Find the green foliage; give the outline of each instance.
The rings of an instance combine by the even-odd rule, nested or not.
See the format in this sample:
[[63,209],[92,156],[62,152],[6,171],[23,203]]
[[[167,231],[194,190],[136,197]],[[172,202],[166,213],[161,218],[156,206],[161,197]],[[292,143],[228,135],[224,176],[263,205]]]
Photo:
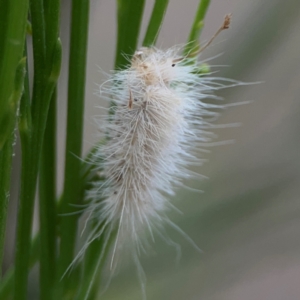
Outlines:
[[[1,21],[0,28],[0,34],[1,38],[0,43],[0,105],[0,135],[3,139],[11,134],[7,131],[4,138],[3,136],[3,132],[5,128],[5,120],[11,122],[11,121],[7,119],[10,114],[9,102],[14,89],[15,74],[17,71],[18,65],[23,52],[26,28],[26,21],[28,10],[28,0],[19,0],[15,1],[0,1],[0,17]],[[5,140],[0,143],[3,145]]]
[[117,41],[117,45],[115,63],[115,69],[123,69],[129,64],[124,54],[128,55],[130,57],[134,52],[137,46],[139,33],[142,19],[145,0],[117,0],[117,10],[118,24]]
[[163,22],[164,16],[166,12],[168,6],[169,0],[156,0],[155,3],[148,26],[146,34],[143,41],[143,46],[148,47],[155,45],[161,27]]
[[[36,263],[40,262],[40,300],[61,299],[94,299],[98,291],[95,281],[102,268],[109,247],[107,246],[102,261],[99,256],[105,244],[102,239],[93,242],[84,259],[68,276],[63,276],[75,257],[75,248],[79,216],[76,206],[83,203],[85,191],[89,188],[91,181],[102,180],[94,171],[93,165],[81,161],[82,153],[84,101],[89,21],[89,0],[72,0],[71,35],[69,62],[67,131],[65,154],[65,165],[64,184],[62,196],[57,200],[56,173],[57,160],[56,155],[56,86],[60,71],[62,55],[62,47],[59,36],[60,0],[17,0],[1,2],[0,13],[1,18],[0,71],[0,238],[0,261],[2,260],[5,227],[9,197],[11,167],[15,141],[15,131],[16,123],[19,132],[22,152],[21,183],[19,196],[15,261],[14,265],[5,275],[0,285],[0,299],[27,300],[29,271]],[[130,57],[137,48],[145,0],[117,0],[117,15],[118,25],[115,69],[125,68],[129,61],[124,56]],[[156,0],[143,43],[144,46],[155,45],[168,5],[169,0]],[[199,36],[209,1],[202,0],[191,33],[189,46],[193,47]],[[34,64],[33,88],[30,92],[27,58],[22,58],[22,53],[27,54],[25,39],[26,30],[32,37]],[[32,233],[33,212],[38,180],[39,178],[39,207],[40,229],[35,239],[31,239]],[[88,157],[101,145],[102,141],[92,149]],[[61,214],[71,214],[67,217],[61,217]],[[30,22],[26,19],[30,13]]]
[[204,19],[208,8],[210,3],[210,0],[203,0],[199,2],[199,4],[195,18],[190,32],[187,45],[184,52],[186,54],[190,52],[190,51],[194,52],[198,50],[200,48],[200,44],[198,40],[204,25]]

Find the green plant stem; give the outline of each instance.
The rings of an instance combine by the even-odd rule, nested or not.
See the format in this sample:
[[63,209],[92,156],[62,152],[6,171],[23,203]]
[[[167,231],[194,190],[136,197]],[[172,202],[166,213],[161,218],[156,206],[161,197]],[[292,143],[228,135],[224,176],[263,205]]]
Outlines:
[[169,0],[156,0],[155,3],[148,26],[146,34],[144,38],[143,45],[143,46],[147,47],[154,46],[158,37],[159,32],[168,6]]
[[[89,0],[72,0],[72,7],[71,32],[69,68],[68,99],[67,134],[65,158],[66,156],[65,168],[64,189],[62,201],[60,205],[60,213],[65,214],[75,211],[73,204],[78,204],[81,200],[82,196],[81,185],[80,170],[81,162],[79,158],[82,154],[83,115],[84,110],[85,81],[87,48],[88,38],[89,10]],[[74,257],[74,251],[76,236],[78,215],[72,215],[61,218],[60,237],[60,254],[58,268],[58,275],[57,279],[60,285],[58,292],[60,297],[62,291],[67,289],[68,282],[71,278],[64,277],[63,281],[61,279]]]
[[[0,266],[2,265],[2,261],[4,244],[6,223],[8,200],[9,202],[10,184],[10,178],[12,165],[13,147],[16,139],[15,132],[17,110],[18,110],[20,99],[23,92],[25,73],[26,58],[22,58],[18,64],[16,71],[14,84],[14,88],[11,96],[9,100],[10,121],[8,125],[8,129],[10,132],[10,138],[6,139],[5,145],[0,152]],[[1,270],[0,272],[0,278],[1,276]]]
[[115,69],[124,69],[128,64],[128,59],[124,55],[131,57],[135,51],[137,46],[140,29],[143,13],[144,8],[145,0],[117,0],[117,16],[118,20],[117,43],[117,47],[115,61]]
[[44,102],[40,110],[40,114],[35,116],[32,126],[32,133],[27,138],[22,140],[22,160],[21,183],[20,201],[18,213],[17,236],[17,244],[15,268],[16,268],[15,283],[15,300],[26,299],[28,268],[29,254],[29,249],[28,245],[30,244],[31,230],[34,200],[37,176],[45,126],[50,98],[53,88],[49,85],[45,90],[45,96],[41,98]]
[[[99,287],[100,282],[96,279],[101,275],[100,271],[104,263],[109,252],[110,246],[115,237],[116,232],[111,233],[109,237],[105,236],[105,231],[99,238],[92,242],[87,251],[85,255],[83,269],[82,282],[81,287],[77,296],[75,300],[82,300],[93,299],[92,294],[99,291]],[[95,285],[97,285],[98,289],[95,290]]]
[[[26,28],[26,23],[28,11],[28,0],[17,0],[13,1],[1,1],[0,6],[0,14],[1,18],[0,31],[1,35],[0,48],[0,105],[0,132],[6,128],[6,116],[9,103],[9,98],[12,93],[14,84],[16,69],[23,53]],[[6,138],[11,134],[8,130],[6,136],[3,136],[3,141],[0,141],[0,144],[4,145]]]
[[[15,300],[26,299],[29,253],[29,249],[28,245],[30,244],[33,208],[37,175],[43,137],[43,133],[45,126],[45,121],[47,117],[47,113],[48,107],[42,107],[40,115],[34,120],[33,125],[32,135],[22,141],[22,161],[21,184],[20,200],[18,214],[16,259],[15,266],[16,270],[15,281]],[[44,98],[45,102],[49,99]],[[46,93],[50,93],[48,89]]]
[[12,293],[13,289],[14,271],[14,269],[11,269],[7,271],[4,277],[1,282],[0,293],[0,299],[3,300],[10,300],[11,298]]
[[[0,285],[0,299],[3,300],[10,300],[13,292],[14,285],[13,285],[15,278],[15,270],[13,266],[12,268],[7,271]],[[30,255],[29,268],[33,267],[36,263],[40,255],[40,249],[39,245],[40,245],[39,235],[37,235],[32,239],[31,244]]]
[[[29,80],[28,67],[28,60],[26,60],[26,69],[24,83],[24,89],[20,102],[20,106],[18,120],[18,127],[21,140],[21,146],[23,143],[28,143],[29,136],[31,131],[32,123],[31,117],[30,102]],[[27,46],[25,45],[24,50],[24,54],[26,58],[27,56]]]
[[202,31],[204,24],[204,19],[208,8],[210,3],[210,0],[200,0],[199,4],[195,18],[189,35],[188,42],[185,48],[184,53],[186,54],[190,52],[190,51],[194,51],[193,52],[198,50],[200,46],[200,44],[198,40]]
[[[97,181],[101,180],[97,174],[93,174],[94,166],[90,162],[95,152],[97,147],[103,143],[103,140],[91,150],[81,165],[81,194],[90,189],[92,181]],[[0,284],[0,300],[5,299],[4,300],[12,294],[15,271],[13,267],[11,270],[6,273],[3,279]],[[31,242],[30,261],[30,267],[32,267],[38,260],[41,254],[41,249],[40,245],[41,243],[40,238],[40,233],[37,233],[35,237]],[[20,112],[25,110],[26,106],[26,100],[23,95],[21,103],[21,107]],[[23,128],[22,132],[22,136],[26,135]],[[24,94],[29,94],[25,92]],[[23,116],[21,114],[20,118]],[[25,90],[26,92],[26,85]]]
[[[128,59],[133,55],[137,47],[138,40],[140,29],[143,13],[144,8],[145,0],[117,0],[117,44],[115,58],[115,70],[125,69],[129,63]],[[115,104],[112,99],[110,106],[109,114],[111,115],[115,114],[113,108]]]
[[35,120],[39,114],[39,108],[43,94],[44,85],[46,73],[45,70],[46,61],[45,36],[45,26],[44,15],[43,0],[30,0],[30,7],[32,26],[33,53],[34,57],[34,75],[33,90],[31,110],[33,123],[35,123]]
[[[52,59],[51,70],[45,68],[46,63],[45,42],[45,36],[42,0],[32,0],[30,3],[32,26],[34,63],[34,77],[33,92],[31,108],[31,118],[32,126],[25,126],[29,124],[29,120],[22,120],[19,124],[21,137],[22,157],[21,183],[17,230],[15,269],[14,298],[16,300],[26,299],[27,291],[27,282],[29,263],[30,248],[31,232],[34,202],[37,178],[47,117],[50,100],[57,79],[59,75],[61,59],[61,47],[59,39],[52,54]],[[28,115],[28,111],[24,115],[24,119]]]
[[5,117],[4,119],[6,124],[5,125],[6,128],[0,133],[0,152],[1,150],[3,141],[5,143],[7,137],[7,133],[11,134],[11,133],[14,129],[16,125],[16,117],[19,106],[19,102],[23,91],[26,60],[26,59],[24,56],[19,62],[15,73],[15,77],[14,88],[10,97]]
[[30,249],[28,246],[30,243],[33,212],[37,176],[44,129],[48,110],[48,105],[45,106],[44,99],[44,91],[43,78],[44,80],[43,68],[45,61],[44,22],[41,12],[43,12],[42,1],[31,1],[30,5],[32,21],[33,45],[34,51],[34,80],[32,106],[32,128],[24,139],[21,134],[22,158],[21,183],[20,197],[18,213],[16,248],[15,269],[14,296],[15,300],[27,299],[27,282],[28,274]]
[[46,139],[44,140],[41,161],[39,181],[39,194],[40,232],[40,245],[41,249],[40,264],[40,300],[48,300],[52,299],[53,286],[55,281],[56,259],[56,191],[56,130],[55,126],[56,116],[56,95],[55,91],[52,95],[45,132]]
[[[56,226],[57,222],[56,213],[56,94],[56,88],[51,97],[45,132],[46,139],[43,142],[39,181],[39,193],[40,231],[41,250],[40,261],[40,300],[49,300],[53,299],[53,289],[55,280],[56,262]],[[45,37],[46,63],[46,68],[50,70],[52,67],[52,55],[55,48],[58,37],[59,25],[60,1],[56,0],[44,0]]]
[[[2,264],[3,254],[4,248],[5,234],[7,214],[7,211],[9,199],[10,184],[11,170],[12,162],[13,144],[15,140],[15,135],[16,134],[12,133],[10,138],[6,140],[6,142],[4,146],[0,152],[0,171],[1,169],[0,176],[0,267]],[[0,278],[1,276],[1,269],[0,271]]]

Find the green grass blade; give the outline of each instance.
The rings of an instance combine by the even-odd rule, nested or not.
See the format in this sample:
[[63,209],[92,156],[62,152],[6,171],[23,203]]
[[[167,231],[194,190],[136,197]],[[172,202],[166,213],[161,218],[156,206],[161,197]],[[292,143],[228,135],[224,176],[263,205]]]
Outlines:
[[[22,159],[21,182],[20,197],[18,215],[15,268],[14,299],[17,300],[26,299],[27,289],[27,280],[29,269],[30,248],[31,232],[34,202],[37,179],[46,124],[50,100],[59,74],[61,59],[61,45],[59,40],[57,40],[52,56],[51,70],[46,68],[45,34],[43,12],[43,4],[42,0],[33,0],[30,2],[32,24],[34,65],[34,77],[33,92],[31,108],[31,118],[32,125],[26,129],[26,122],[20,122],[20,129],[22,152]],[[28,104],[28,101],[23,102]]]
[[200,44],[198,40],[202,31],[204,24],[204,19],[208,8],[210,3],[210,0],[200,0],[199,4],[195,18],[189,35],[188,42],[188,43],[184,51],[185,55],[191,51],[196,51],[200,48]]
[[43,11],[43,3],[40,1],[30,1],[30,5],[32,24],[33,43],[34,55],[34,80],[32,106],[32,130],[23,136],[21,134],[22,157],[21,180],[20,198],[19,202],[17,226],[16,249],[15,265],[14,300],[25,300],[27,297],[27,282],[29,267],[30,245],[34,202],[39,161],[41,149],[44,127],[42,129],[44,120],[46,119],[48,107],[44,107],[44,89],[43,82],[44,76],[43,69],[45,62],[44,24],[42,13]]
[[143,13],[144,8],[145,0],[117,0],[117,12],[118,20],[117,45],[115,61],[115,69],[123,69],[127,66],[129,62],[124,56],[124,55],[131,57],[137,47],[138,40],[140,29]]
[[[10,195],[10,182],[12,162],[13,146],[15,139],[15,135],[16,134],[12,133],[10,138],[6,142],[3,148],[0,152],[0,171],[1,169],[0,176],[0,266],[2,266],[2,262],[4,249],[5,234],[6,226],[7,212]],[[0,275],[1,278],[1,272]]]
[[[64,196],[60,205],[60,211],[63,215],[74,211],[72,204],[78,204],[82,197],[80,172],[81,162],[79,158],[82,154],[83,117],[84,111],[85,82],[89,19],[89,0],[72,0],[71,34],[69,66],[68,101],[67,131],[66,150],[65,154],[66,158],[65,167],[64,190]],[[58,292],[58,297],[66,290],[72,276],[61,279],[63,275],[73,260],[77,228],[78,215],[66,216],[61,218],[60,236],[61,240],[60,245],[60,253],[57,279],[59,283]]]
[[56,92],[53,92],[48,114],[48,118],[45,133],[46,139],[44,139],[41,161],[39,181],[39,203],[40,231],[40,246],[41,250],[40,263],[40,300],[48,300],[52,299],[52,295],[54,283],[56,267],[56,233],[57,229],[56,212],[56,130],[55,126],[56,120]]
[[169,0],[156,0],[155,3],[148,26],[145,37],[144,36],[143,46],[148,47],[155,45],[164,17],[168,6]]
[[93,294],[98,294],[99,290],[101,271],[102,268],[105,263],[107,257],[113,240],[115,239],[116,234],[115,232],[111,233],[109,237],[105,236],[105,231],[100,237],[91,243],[85,254],[83,268],[83,279],[78,295],[76,296],[76,300],[81,300],[94,299]]
[[[7,109],[9,109],[9,98],[12,93],[14,86],[15,75],[18,64],[22,56],[24,46],[28,9],[28,0],[16,0],[12,1],[0,1],[0,17],[1,15],[0,28],[1,37],[0,46],[0,120],[0,124],[5,125],[3,119],[7,113]],[[5,130],[5,126],[1,126],[0,131]],[[7,131],[7,137],[11,134]]]
[[16,122],[16,117],[19,104],[23,91],[25,72],[26,58],[22,58],[19,63],[17,68],[14,85],[14,89],[12,94],[9,100],[10,120],[10,124],[8,124],[8,129],[10,133],[9,137],[6,141],[4,146],[2,150],[0,150],[0,267],[2,264],[2,259],[3,253],[6,222],[7,208],[9,199],[10,187],[10,178],[12,165],[13,147],[16,140],[15,130]]
[[[2,263],[4,249],[5,233],[6,227],[7,211],[9,199],[11,169],[12,159],[13,145],[14,137],[12,137],[12,140],[10,139],[7,140],[3,148],[0,152],[0,171],[1,169],[0,176],[0,267]],[[0,276],[1,278],[1,273]]]
[[[40,229],[41,252],[40,261],[40,300],[49,300],[53,299],[53,289],[55,281],[56,263],[56,229],[57,224],[56,211],[56,88],[51,97],[45,132],[45,138],[43,143],[39,181],[39,193]],[[52,58],[53,52],[56,46],[59,32],[60,0],[46,0],[44,3],[45,34],[45,45],[47,69],[51,70]]]
[[[15,278],[15,270],[13,266],[12,268],[8,270],[3,278],[0,283],[0,299],[3,300],[11,300],[11,296],[13,293],[14,283],[13,285]],[[40,255],[40,238],[38,234],[31,242],[30,257],[29,266],[30,268],[34,266],[38,260],[38,259]]]

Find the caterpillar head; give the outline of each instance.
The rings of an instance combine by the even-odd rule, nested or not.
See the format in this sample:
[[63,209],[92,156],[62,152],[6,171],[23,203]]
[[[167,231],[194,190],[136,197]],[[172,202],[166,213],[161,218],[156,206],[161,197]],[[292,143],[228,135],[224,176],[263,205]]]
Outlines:
[[178,62],[178,55],[173,51],[169,51],[165,52],[154,47],[142,47],[134,53],[131,63],[131,69],[136,71],[140,79],[144,81],[146,85],[155,85],[159,84],[164,85],[169,85],[172,81],[176,80],[176,66]]

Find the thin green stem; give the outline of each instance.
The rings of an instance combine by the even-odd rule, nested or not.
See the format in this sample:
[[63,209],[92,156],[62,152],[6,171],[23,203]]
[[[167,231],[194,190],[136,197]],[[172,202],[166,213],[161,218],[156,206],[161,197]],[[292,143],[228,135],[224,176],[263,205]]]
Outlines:
[[[57,222],[56,213],[56,90],[52,93],[45,132],[45,138],[43,143],[39,181],[39,199],[40,203],[39,207],[40,215],[40,239],[41,243],[40,270],[40,300],[49,300],[53,299],[53,289],[55,280],[56,262],[56,226]],[[46,69],[51,70],[52,57],[58,38],[60,6],[60,1],[56,0],[44,0],[45,37],[46,63]]]
[[31,233],[34,201],[36,190],[36,185],[46,124],[49,105],[55,84],[59,74],[61,59],[61,46],[58,39],[52,55],[51,71],[45,67],[45,36],[42,0],[32,0],[30,3],[32,24],[34,65],[34,76],[33,93],[31,109],[31,118],[32,126],[26,128],[26,122],[20,122],[23,139],[21,133],[22,155],[21,186],[18,216],[16,248],[15,271],[14,294],[14,300],[26,300],[27,288],[27,280],[29,268],[30,247]]
[[45,122],[47,117],[48,107],[44,101],[44,87],[43,83],[45,74],[43,68],[45,61],[45,47],[44,28],[43,9],[43,3],[40,1],[30,1],[30,5],[32,25],[34,56],[34,80],[32,106],[32,127],[25,139],[21,139],[22,147],[22,159],[21,182],[20,197],[18,215],[16,249],[15,267],[14,300],[26,300],[27,290],[27,281],[29,269],[29,262],[30,248],[27,246],[30,244],[32,223],[33,211],[37,177]]
[[[85,80],[88,36],[89,12],[89,0],[72,0],[72,7],[71,32],[69,67],[68,100],[67,133],[65,158],[66,157],[65,167],[64,190],[64,196],[60,205],[60,213],[67,214],[74,211],[72,204],[78,204],[82,199],[81,183],[80,172],[81,162],[79,158],[82,154],[83,117],[84,111]],[[72,276],[68,278],[61,279],[74,257],[74,252],[77,228],[78,215],[62,217],[60,225],[60,254],[58,268],[58,275],[57,280],[60,286],[58,289],[58,297],[61,297],[61,293],[66,290]]]
[[50,58],[54,50],[57,39],[59,35],[60,15],[60,1],[58,0],[44,0],[44,11],[45,27],[46,33],[45,37],[46,49],[46,55]]
[[159,32],[162,25],[165,14],[168,6],[169,0],[156,0],[155,3],[148,26],[146,34],[143,42],[143,46],[147,47],[154,46],[158,37]]
[[16,69],[23,53],[26,28],[26,22],[28,11],[28,0],[17,0],[13,1],[1,1],[0,8],[1,12],[0,13],[1,18],[0,31],[1,34],[0,49],[0,108],[0,136],[4,141],[0,141],[0,145],[4,145],[5,139],[10,135],[10,131],[7,131],[5,135],[1,135],[1,132],[6,129],[7,121],[7,117],[9,106],[9,99],[13,91]]
[[[26,60],[26,69],[24,83],[24,89],[20,102],[20,107],[18,119],[18,127],[21,140],[21,145],[24,144],[28,143],[29,136],[31,132],[32,122],[31,118],[30,101],[29,81],[28,68],[28,60]],[[27,56],[27,45],[25,45],[24,50],[24,54],[26,58]]]
[[56,94],[54,91],[50,104],[47,123],[45,131],[45,136],[48,138],[44,140],[41,161],[39,181],[39,194],[40,230],[41,251],[40,262],[40,299],[43,300],[52,299],[52,295],[55,276],[56,264],[56,223],[57,225],[56,216],[56,164],[55,166],[56,158],[56,130],[55,126],[56,114]]
[[[81,165],[81,192],[82,194],[90,188],[92,182],[101,180],[98,175],[93,172],[94,166],[86,162],[90,162],[95,152],[97,147],[103,143],[102,140],[96,147],[92,148],[88,155],[86,157]],[[15,271],[13,267],[11,270],[6,273],[3,279],[0,284],[0,300],[5,299],[4,300],[12,294]],[[40,254],[42,250],[40,246],[41,242],[40,232],[35,237],[31,242],[30,261],[30,267],[32,267],[38,260],[42,254]],[[26,107],[26,102],[23,95],[21,103],[21,108],[22,106],[24,111]],[[26,133],[24,129],[22,129],[22,133],[23,139],[26,138]],[[23,94],[27,94],[26,92]],[[20,112],[22,111],[20,108]]]
[[[15,139],[14,132],[6,142],[3,148],[0,152],[0,171],[1,169],[0,176],[0,266],[2,265],[3,253],[4,249],[5,233],[6,227],[7,211],[9,199],[10,183],[11,167],[12,163],[13,143]],[[1,272],[0,275],[1,278]]]
[[[115,237],[116,232],[109,234],[111,235],[107,237],[104,232],[99,238],[92,242],[87,251],[85,255],[83,268],[82,283],[78,295],[76,296],[76,300],[83,300],[92,299],[94,298],[89,296],[94,292],[95,283],[98,287],[100,283],[98,278],[101,274],[101,270],[104,263],[109,252],[111,244]],[[95,290],[99,291],[99,287],[98,289]],[[101,228],[98,229],[101,230]]]
[[32,125],[32,134],[24,139],[22,141],[22,160],[21,183],[20,200],[18,214],[17,237],[16,261],[15,266],[16,270],[15,281],[15,299],[26,299],[26,289],[28,272],[29,250],[32,220],[36,183],[43,139],[43,135],[45,128],[49,103],[50,99],[49,95],[53,92],[53,87],[47,86],[45,90],[45,95],[42,99],[44,103],[40,110],[40,114],[36,116],[35,121]]
[[204,24],[204,19],[208,8],[210,3],[210,0],[201,0],[198,7],[191,30],[189,36],[187,45],[185,48],[184,53],[186,54],[190,52],[190,51],[194,51],[193,52],[198,50],[200,46],[200,44],[198,40],[202,31]]
[[[11,296],[13,293],[14,283],[13,285],[15,278],[15,270],[13,266],[12,268],[7,271],[0,285],[0,299],[3,300],[11,300]],[[38,236],[37,234],[31,242],[30,258],[29,265],[30,268],[34,266],[38,260],[40,256],[40,246],[39,248],[40,243],[39,234]]]
[[[15,132],[17,110],[18,110],[20,99],[23,92],[25,73],[26,58],[22,58],[19,63],[16,72],[15,77],[14,88],[11,96],[9,100],[10,122],[8,126],[10,133],[10,138],[6,139],[5,145],[1,151],[0,149],[0,196],[0,267],[2,264],[2,260],[4,244],[5,232],[6,224],[7,208],[9,199],[10,187],[10,178],[12,165],[13,147],[16,139]],[[1,278],[1,271],[0,276]]]
[[[117,0],[117,43],[115,59],[115,70],[125,69],[129,63],[128,59],[133,55],[137,47],[140,29],[143,13],[145,2],[145,0]],[[116,104],[111,100],[109,114],[111,115],[114,113],[113,108]]]
[[117,36],[117,46],[115,62],[115,69],[124,69],[128,64],[128,59],[124,55],[131,57],[136,49],[137,45],[143,13],[144,8],[145,0],[117,0],[118,29]]
[[44,85],[46,73],[45,67],[46,63],[45,35],[45,26],[44,15],[43,0],[30,0],[30,7],[32,27],[33,54],[34,56],[34,75],[33,90],[31,110],[32,114],[32,120],[35,124],[35,120],[39,114],[39,108],[43,94]]
[[14,271],[14,269],[11,269],[7,271],[4,277],[1,281],[0,292],[0,299],[3,300],[11,300],[11,297],[13,289]]

